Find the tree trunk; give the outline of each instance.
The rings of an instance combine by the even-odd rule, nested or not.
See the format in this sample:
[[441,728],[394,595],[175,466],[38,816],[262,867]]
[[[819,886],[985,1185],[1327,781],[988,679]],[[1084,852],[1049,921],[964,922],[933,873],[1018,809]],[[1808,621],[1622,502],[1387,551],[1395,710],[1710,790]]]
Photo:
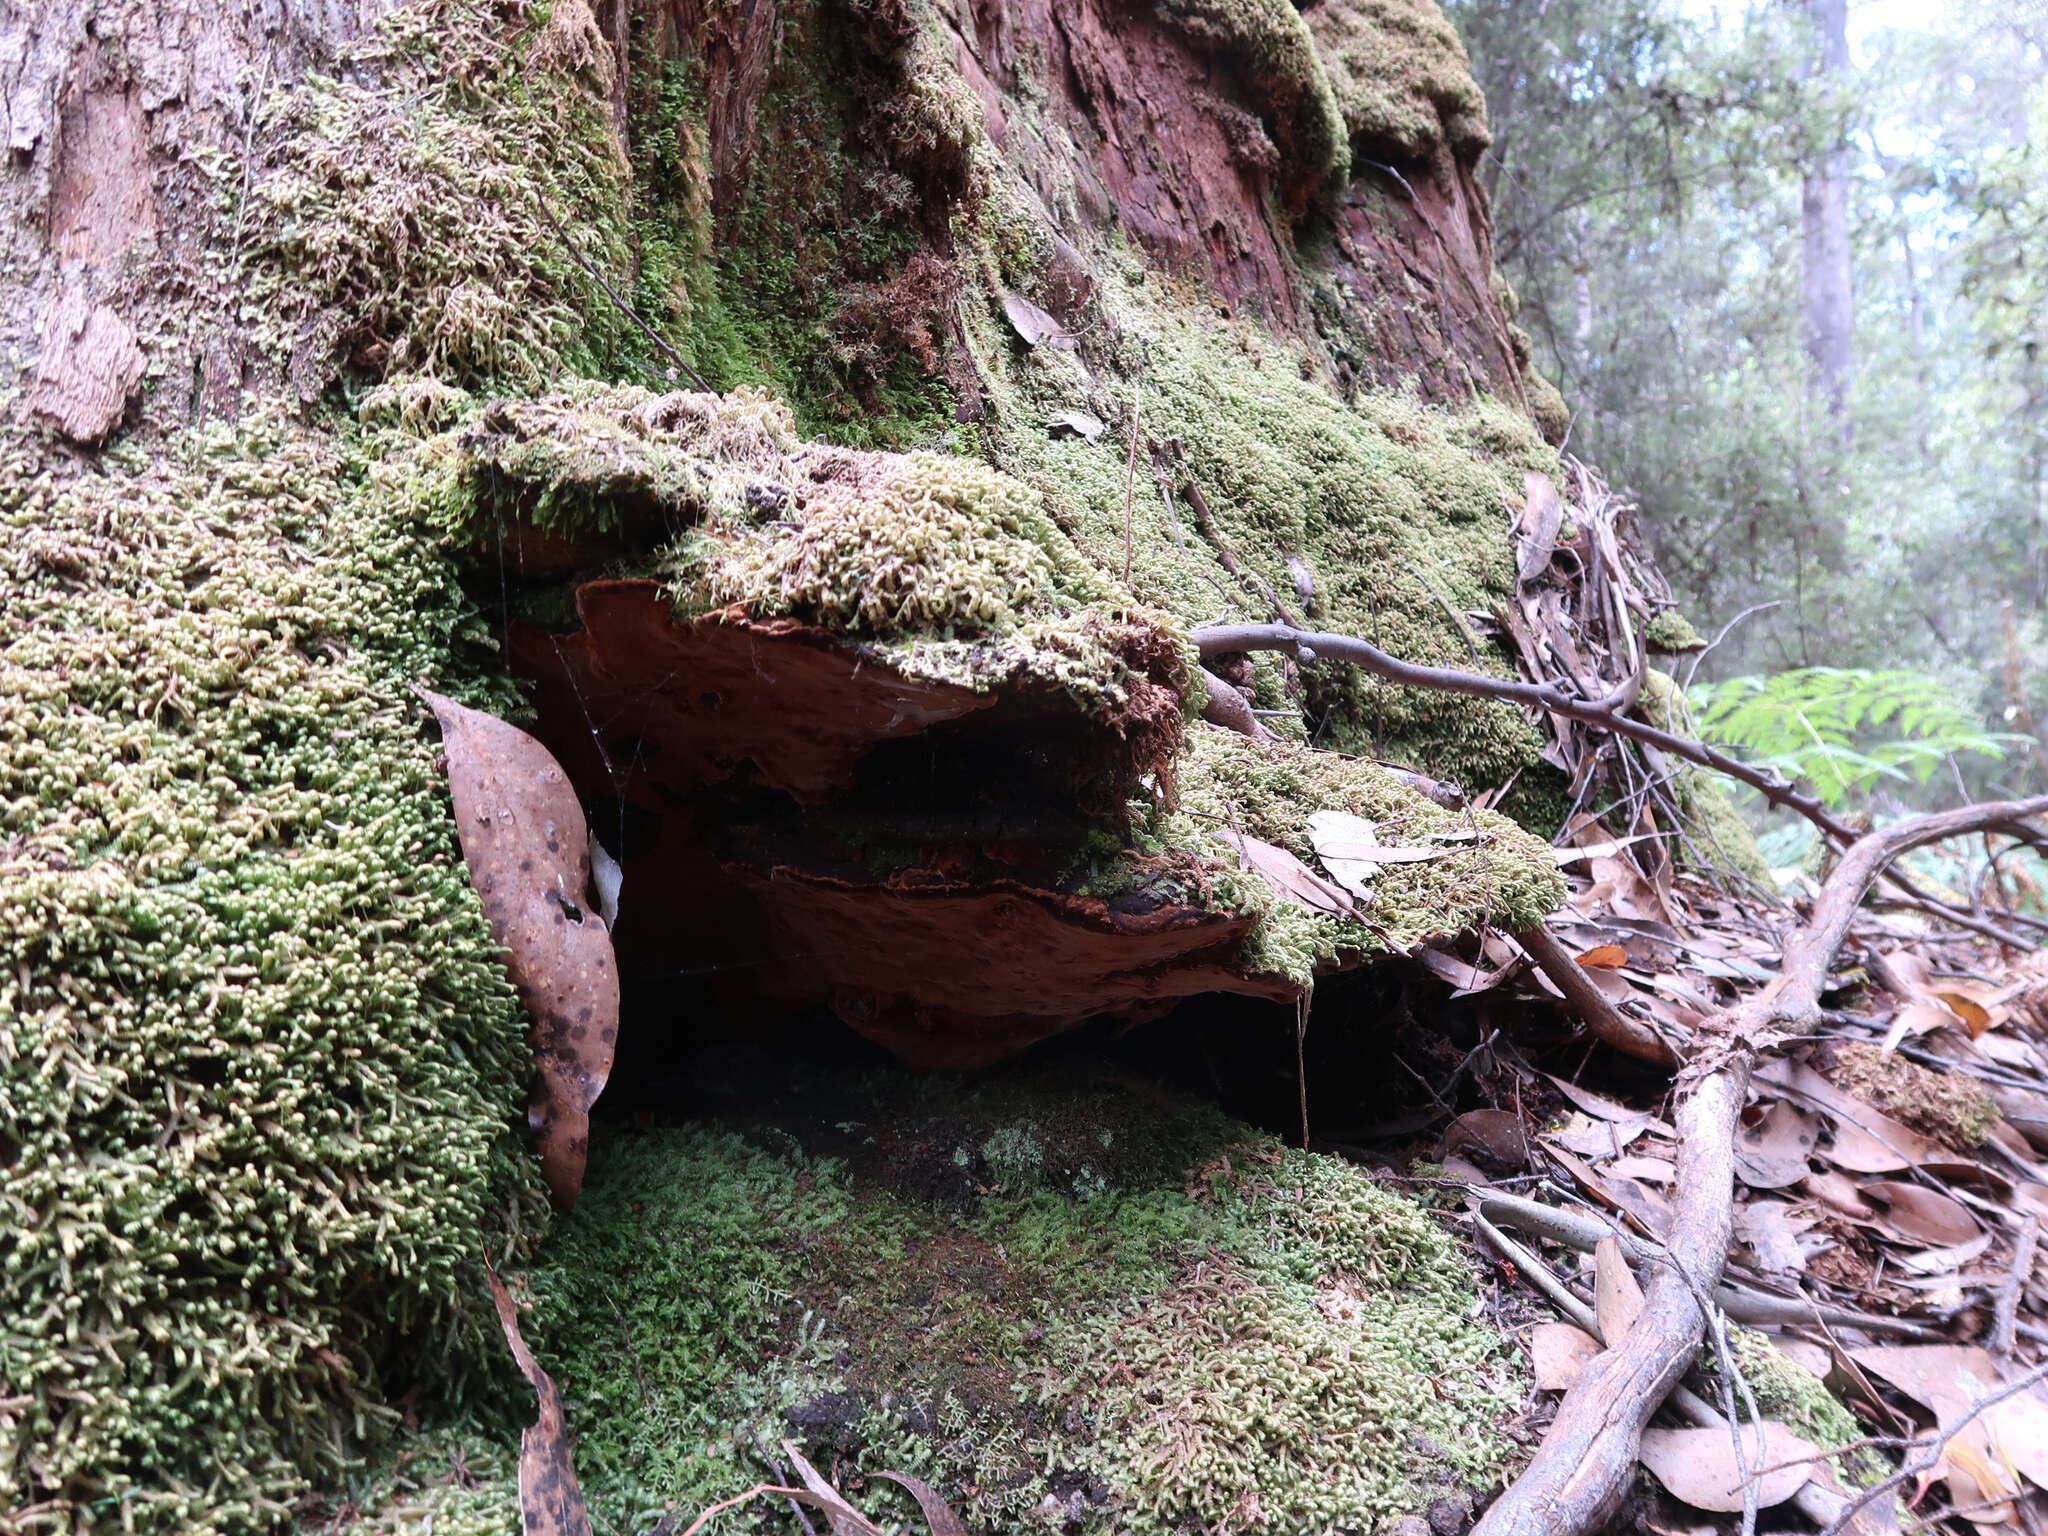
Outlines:
[[[1822,148],[1808,168],[1802,184],[1802,307],[1814,394],[1823,402],[1832,432],[1845,445],[1851,430],[1849,411],[1853,355],[1853,297],[1848,202],[1851,168],[1848,145],[1838,140]],[[1825,83],[1845,80],[1850,65],[1846,31],[1847,0],[1809,0],[1809,11],[1819,35],[1815,75]]]
[[[0,1294],[0,1525],[28,1508],[44,1526],[268,1530],[421,1402],[472,1388],[497,1350],[478,1257],[520,1263],[546,1226],[525,1130],[526,1029],[460,857],[417,685],[528,720],[625,869],[612,933],[629,996],[621,1048],[822,1012],[918,1066],[980,1066],[1105,1012],[1142,1022],[1201,992],[1293,1007],[1322,973],[1387,957],[1448,926],[1538,922],[1559,889],[1550,850],[1504,817],[1478,811],[1364,923],[1288,904],[1246,862],[1303,859],[1315,810],[1371,811],[1422,837],[1453,815],[1354,752],[1371,740],[1431,776],[1555,793],[1528,723],[1492,705],[1248,659],[1238,675],[1283,746],[1202,727],[1191,628],[1289,611],[1437,664],[1475,659],[1461,613],[1514,600],[1508,526],[1530,471],[1554,473],[1564,411],[1509,322],[1475,170],[1487,127],[1460,43],[1433,5],[1274,0],[747,0],[423,0],[272,8],[189,0],[54,0],[0,34],[0,117],[8,134],[0,504],[0,1214],[14,1235]],[[1496,1409],[1449,1250],[1419,1228],[1401,1240],[1427,1256],[1430,1364],[1383,1382],[1364,1353],[1332,1394],[1263,1365],[1240,1372],[1290,1413],[1385,1412],[1389,1465],[1353,1466],[1358,1418],[1319,1420],[1308,1472],[1266,1467],[1265,1506],[1368,1527],[1427,1503],[1409,1446],[1482,1437]],[[1133,1296],[1181,1362],[1221,1305],[1250,1361],[1283,1302],[1261,1211],[1249,1257],[1178,1248]],[[922,1444],[1009,1447],[1092,1423],[1094,1380],[1020,1428],[1033,1359],[988,1367],[969,1328],[938,1364],[979,1382],[975,1425],[904,1420]],[[783,1389],[767,1374],[703,1390],[664,1424],[735,1424]],[[813,1361],[809,1325],[752,1340],[735,1367],[845,1374],[881,1366]],[[1220,1517],[1215,1479],[1159,1486],[1116,1466],[1162,1524]],[[700,1309],[676,1359],[731,1353],[722,1312],[773,1288],[752,1282]],[[1218,1468],[1263,1455],[1251,1412],[1219,1421]],[[1181,1199],[1177,1161],[1148,1171],[1148,1197]],[[564,922],[595,920],[589,892],[557,892]],[[1307,1235],[1296,1268],[1339,1283]],[[1335,1174],[1304,1157],[1282,1194]]]

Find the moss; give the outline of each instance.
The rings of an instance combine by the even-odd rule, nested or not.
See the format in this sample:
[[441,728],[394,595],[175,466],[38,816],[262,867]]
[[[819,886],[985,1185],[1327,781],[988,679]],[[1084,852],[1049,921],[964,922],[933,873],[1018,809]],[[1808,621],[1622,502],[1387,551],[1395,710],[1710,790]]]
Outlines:
[[[1752,831],[1717,778],[1702,767],[1680,765],[1675,782],[1679,807],[1686,817],[1688,844],[1681,845],[1685,855],[1704,866],[1734,869],[1774,891],[1777,883]],[[1636,715],[1649,723],[1689,736],[1698,736],[1676,681],[1664,672],[1648,667]]]
[[1835,1046],[1829,1075],[1843,1088],[1894,1118],[1962,1153],[1981,1149],[2003,1115],[1985,1086],[1959,1073],[1930,1069],[1866,1043],[1846,1043]]
[[1685,654],[1705,649],[1706,641],[1684,615],[1673,609],[1666,609],[1653,617],[1644,627],[1642,640],[1649,650],[1664,654]]
[[1318,190],[1343,182],[1350,165],[1349,139],[1339,101],[1307,23],[1289,0],[1154,0],[1160,15],[1202,46],[1231,56],[1247,70],[1270,116],[1273,137],[1282,155],[1283,177],[1291,210],[1298,213]]
[[[1273,618],[1272,594],[1314,627],[1374,637],[1387,651],[1416,660],[1510,672],[1505,651],[1477,639],[1446,609],[1487,611],[1513,594],[1507,511],[1527,468],[1556,469],[1555,457],[1519,412],[1484,398],[1462,411],[1440,410],[1398,393],[1368,394],[1348,405],[1321,388],[1304,353],[1250,325],[1221,322],[1124,255],[1108,254],[1098,291],[1099,331],[1076,354],[1016,346],[993,309],[975,312],[968,336],[994,412],[982,435],[992,461],[1040,491],[1054,520],[1098,566],[1122,575],[1126,503],[1130,506],[1134,595],[1188,625]],[[1503,783],[1536,763],[1541,741],[1517,711],[1444,694],[1376,685],[1348,667],[1307,668],[1298,700],[1286,695],[1277,661],[1261,661],[1261,706],[1298,705],[1321,744],[1403,762],[1475,789]],[[1188,474],[1212,510],[1216,540],[1206,538],[1184,493],[1170,516],[1148,463],[1128,480],[1131,391],[1137,388],[1146,437],[1184,443]],[[1052,435],[1047,426],[1073,408],[1114,424],[1099,442]],[[1225,549],[1247,576],[1226,569]]]
[[[1732,1322],[1727,1326],[1730,1350],[1755,1399],[1761,1418],[1784,1423],[1793,1433],[1824,1449],[1851,1444],[1870,1433],[1821,1380],[1782,1352],[1767,1335]],[[1867,1446],[1832,1459],[1831,1465],[1844,1484],[1859,1491],[1881,1481],[1891,1468]],[[1701,1368],[1710,1378],[1719,1376],[1718,1362],[1710,1349],[1702,1357]]]
[[264,159],[250,168],[244,279],[259,341],[283,362],[302,398],[320,393],[335,359],[363,373],[493,379],[538,388],[564,367],[600,371],[644,343],[593,274],[632,268],[624,220],[629,170],[609,117],[610,53],[584,0],[558,0],[543,24],[506,46],[518,12],[483,0],[422,0],[384,12],[371,32],[338,60],[333,76],[315,76],[285,94],[263,122]]
[[[841,1125],[835,1156],[804,1151],[782,1131],[746,1142],[703,1129],[618,1137],[597,1146],[590,1187],[533,1278],[535,1324],[568,1398],[584,1479],[602,1524],[636,1528],[671,1502],[686,1514],[767,1474],[759,1448],[792,1434],[864,1504],[892,1508],[873,1472],[896,1468],[934,1479],[974,1529],[1019,1530],[1050,1495],[1088,1531],[1166,1532],[1220,1519],[1250,1497],[1278,1529],[1366,1528],[1427,1504],[1435,1482],[1485,1484],[1500,1475],[1503,1441],[1488,1432],[1520,1397],[1513,1359],[1493,1333],[1470,1321],[1471,1275],[1430,1219],[1342,1162],[1286,1150],[1205,1110],[1173,1109],[1114,1090],[1012,1076],[979,1086],[881,1081]],[[762,1504],[728,1516],[736,1529],[776,1528],[778,1512]]]
[[[1179,847],[1197,850],[1233,871],[1217,881],[1217,899],[1258,912],[1259,920],[1241,963],[1252,970],[1283,975],[1303,984],[1344,955],[1406,952],[1428,935],[1487,925],[1514,930],[1541,921],[1562,899],[1564,884],[1544,845],[1505,818],[1489,812],[1449,812],[1404,787],[1373,764],[1300,747],[1259,748],[1238,734],[1206,727],[1193,732],[1190,753],[1180,772],[1181,810],[1165,818],[1164,835]],[[1366,925],[1314,914],[1276,898],[1256,875],[1236,872],[1241,860],[1217,833],[1231,828],[1285,848],[1315,867],[1307,817],[1321,807],[1345,810],[1376,823],[1390,842],[1442,846],[1443,858],[1384,867],[1374,883],[1374,898],[1360,909]]]
[[1351,142],[1361,156],[1411,162],[1432,160],[1444,149],[1469,162],[1491,143],[1484,95],[1472,75],[1470,61],[1456,31],[1434,0],[1319,0],[1304,12]]
[[196,1531],[269,1529],[310,1475],[331,1476],[390,1423],[388,1364],[424,1385],[448,1380],[473,1333],[460,1303],[487,1235],[501,1243],[530,1228],[537,1188],[523,1146],[524,1028],[461,862],[409,678],[463,682],[450,657],[472,626],[426,531],[376,512],[359,494],[359,465],[325,437],[262,418],[240,432],[205,431],[89,469],[39,467],[33,445],[8,443],[0,509],[0,1074],[1,1174],[0,1369],[18,1402],[0,1422],[0,1506],[55,1500],[78,1520]]

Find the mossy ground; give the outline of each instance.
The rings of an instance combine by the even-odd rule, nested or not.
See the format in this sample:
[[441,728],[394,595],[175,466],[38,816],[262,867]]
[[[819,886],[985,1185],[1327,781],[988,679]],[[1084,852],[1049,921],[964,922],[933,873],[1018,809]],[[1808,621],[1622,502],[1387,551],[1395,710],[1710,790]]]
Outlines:
[[1965,1154],[1981,1149],[2003,1115],[1985,1085],[1959,1073],[1930,1069],[1861,1041],[1835,1046],[1828,1074],[1843,1088],[1901,1122]]
[[[596,1149],[591,1185],[530,1278],[533,1333],[568,1397],[583,1480],[604,1524],[640,1528],[670,1505],[688,1512],[768,1475],[762,1449],[793,1437],[865,1505],[896,1507],[877,1470],[908,1470],[943,1486],[973,1529],[1027,1530],[1050,1497],[1053,1528],[1155,1532],[1242,1529],[1256,1512],[1276,1530],[1364,1532],[1427,1504],[1440,1485],[1490,1485],[1506,1446],[1492,1426],[1520,1397],[1517,1365],[1496,1334],[1469,1320],[1473,1283],[1463,1259],[1424,1214],[1343,1162],[1290,1150],[1209,1110],[1167,1104],[1114,1085],[1014,1075],[973,1086],[889,1075],[868,1082],[830,1123],[757,1125],[744,1136],[703,1128],[617,1133]],[[733,1518],[734,1528],[773,1528],[779,1514],[765,1503]]]

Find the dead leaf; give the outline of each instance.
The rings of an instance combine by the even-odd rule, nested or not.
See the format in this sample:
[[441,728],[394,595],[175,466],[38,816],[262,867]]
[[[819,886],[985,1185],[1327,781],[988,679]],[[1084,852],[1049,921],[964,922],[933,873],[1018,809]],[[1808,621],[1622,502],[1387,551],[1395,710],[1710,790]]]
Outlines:
[[1642,1312],[1644,1299],[1640,1285],[1629,1266],[1617,1238],[1609,1236],[1600,1239],[1595,1248],[1595,1310],[1601,1333],[1610,1348],[1618,1345],[1632,1328]]
[[1773,1341],[1778,1351],[1817,1379],[1825,1382],[1833,1368],[1833,1356],[1826,1346],[1803,1339],[1782,1337]]
[[848,1503],[835,1487],[814,1468],[791,1441],[783,1440],[783,1448],[815,1502],[826,1514],[833,1536],[884,1536],[879,1528]]
[[1606,1205],[1633,1218],[1645,1233],[1661,1239],[1669,1233],[1673,1218],[1671,1202],[1666,1197],[1627,1177],[1603,1176],[1582,1160],[1565,1150],[1546,1143],[1551,1157],[1569,1172],[1585,1191]]
[[1980,1232],[1977,1237],[1950,1247],[1929,1249],[1902,1256],[1899,1260],[1900,1265],[1913,1274],[1924,1276],[1953,1276],[1964,1265],[1981,1256],[1990,1246],[1992,1238],[1989,1232]]
[[925,1516],[931,1536],[967,1536],[966,1528],[960,1518],[934,1489],[916,1477],[906,1474],[884,1471],[875,1475],[881,1479],[895,1482],[909,1491],[916,1500]]
[[1759,1270],[1766,1274],[1795,1275],[1803,1273],[1806,1267],[1806,1253],[1799,1240],[1802,1227],[1794,1222],[1787,1205],[1780,1201],[1756,1200],[1738,1208],[1734,1218],[1736,1234],[1750,1249]]
[[1528,1148],[1521,1120],[1511,1111],[1481,1108],[1459,1115],[1446,1129],[1443,1139],[1444,1151],[1453,1153],[1473,1149],[1480,1150],[1500,1165],[1519,1168],[1528,1165]]
[[1834,1123],[1834,1144],[1821,1150],[1821,1157],[1848,1171],[1862,1173],[1892,1172],[1918,1164],[1953,1160],[1952,1152],[1843,1091],[1805,1064],[1776,1057],[1762,1065],[1755,1074],[1759,1081],[1792,1092],[1805,1101],[1820,1106]]
[[1614,944],[1603,944],[1594,947],[1575,957],[1577,964],[1583,967],[1613,969],[1620,968],[1628,963],[1628,953],[1622,946]]
[[1908,1242],[1937,1247],[1950,1247],[1969,1242],[1982,1232],[1981,1226],[1967,1208],[1945,1194],[1914,1184],[1894,1181],[1871,1181],[1861,1186],[1862,1194],[1885,1207],[1877,1222],[1884,1230]]
[[1733,1148],[1737,1176],[1751,1188],[1774,1189],[1787,1187],[1804,1179],[1809,1171],[1809,1159],[1819,1140],[1819,1117],[1804,1113],[1782,1099],[1772,1103],[1758,1124],[1740,1129]]
[[1902,1004],[1895,1012],[1879,1049],[1888,1054],[1909,1036],[1921,1036],[1949,1026],[1959,1026],[1962,1021],[1944,1004],[1929,998],[1918,998]]
[[1519,583],[1528,583],[1550,563],[1563,517],[1562,500],[1550,479],[1536,470],[1525,473],[1525,503],[1517,524],[1517,574]]
[[1044,309],[1016,294],[1005,294],[1003,302],[1004,314],[1015,331],[1031,347],[1050,344],[1063,350],[1072,350],[1075,341],[1056,318]]
[[[1941,1426],[1952,1425],[2004,1382],[1996,1363],[1985,1349],[1963,1345],[1925,1345],[1921,1346],[1873,1346],[1849,1351],[1851,1358],[1931,1410]],[[2048,1405],[2038,1386],[1987,1409],[1965,1425],[1957,1440],[1967,1443],[1985,1465],[1993,1469],[2009,1466],[2039,1487],[2048,1488]],[[1986,1489],[1987,1497],[2018,1494],[2019,1485],[1995,1474],[1996,1486]]]
[[1053,431],[1063,430],[1069,431],[1091,443],[1099,439],[1107,429],[1106,423],[1086,411],[1072,409],[1061,412],[1050,424]]
[[539,1412],[535,1423],[522,1431],[518,1473],[518,1490],[524,1536],[590,1536],[592,1528],[568,1448],[562,1403],[556,1384],[534,1358],[521,1335],[514,1301],[493,1268],[486,1264],[486,1276],[501,1327],[519,1370],[536,1392]]
[[1309,911],[1347,917],[1358,915],[1350,893],[1320,876],[1289,851],[1230,829],[1218,829],[1215,835],[1238,851],[1247,865],[1282,899]]
[[1633,1180],[1652,1185],[1674,1185],[1676,1177],[1675,1164],[1667,1159],[1628,1155],[1608,1160],[1604,1170],[1611,1176]]
[[1563,1127],[1544,1133],[1547,1140],[1583,1157],[1603,1159],[1616,1157],[1648,1128],[1651,1117],[1646,1113],[1624,1122],[1596,1121],[1586,1114],[1575,1114]]
[[1578,1108],[1599,1118],[1617,1121],[1627,1121],[1635,1118],[1642,1112],[1631,1109],[1561,1078],[1544,1073],[1546,1078]]
[[1806,1192],[1838,1214],[1865,1222],[1875,1219],[1875,1209],[1863,1196],[1859,1186],[1842,1174],[1831,1171],[1810,1173],[1804,1183]]
[[[1719,1513],[1735,1513],[1744,1509],[1744,1486],[1753,1474],[1738,1463],[1729,1428],[1650,1429],[1642,1432],[1641,1461],[1673,1496],[1696,1508]],[[1821,1448],[1797,1436],[1779,1422],[1763,1422],[1764,1446],[1757,1447],[1755,1426],[1742,1429],[1743,1457],[1754,1466],[1769,1468],[1756,1483],[1758,1507],[1770,1507],[1792,1498],[1811,1478],[1817,1462],[1801,1459],[1815,1457]]]
[[1535,1384],[1539,1390],[1561,1391],[1567,1388],[1585,1366],[1602,1351],[1600,1343],[1585,1331],[1570,1323],[1544,1322],[1534,1325],[1529,1341]]
[[507,952],[507,968],[531,1017],[537,1080],[528,1119],[537,1135],[544,1176],[558,1204],[571,1206],[580,1188],[588,1147],[588,1111],[602,1090],[612,1064],[619,1016],[619,982],[610,936],[598,914],[588,909],[592,879],[589,835],[578,799],[561,768],[542,743],[508,723],[421,689],[440,723],[459,840],[495,942]]
[[1450,849],[1380,844],[1374,823],[1340,810],[1321,810],[1309,816],[1310,836],[1319,858],[1341,886],[1363,897],[1370,894],[1365,888],[1384,865],[1425,861],[1446,856]]

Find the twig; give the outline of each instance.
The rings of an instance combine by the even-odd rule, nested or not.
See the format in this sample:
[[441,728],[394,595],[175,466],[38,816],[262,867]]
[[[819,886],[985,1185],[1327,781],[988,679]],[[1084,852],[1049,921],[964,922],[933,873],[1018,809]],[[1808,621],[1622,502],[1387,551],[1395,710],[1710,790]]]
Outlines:
[[[1676,1199],[1664,1262],[1652,1264],[1641,1313],[1630,1332],[1574,1379],[1532,1463],[1475,1527],[1475,1536],[1571,1536],[1597,1528],[1624,1492],[1638,1455],[1642,1428],[1692,1361],[1708,1319],[1696,1291],[1719,1283],[1732,1235],[1735,1131],[1758,1053],[1787,1031],[1804,1031],[1816,1021],[1828,967],[1870,885],[1892,861],[1915,846],[2048,812],[2048,795],[2029,801],[1980,805],[1912,819],[1856,840],[1828,879],[1807,920],[1785,940],[1781,976],[1757,994],[1713,1016],[1700,1030],[1700,1047],[1681,1075],[1674,1121],[1678,1134]],[[1831,1524],[1837,1531],[1863,1507],[1854,1504]]]
[[2009,1356],[2014,1348],[2018,1306],[2031,1276],[2039,1231],[2038,1216],[2028,1214],[2015,1241],[2015,1252],[2010,1272],[1997,1296],[1988,1347],[1994,1355]]
[[1949,1442],[1967,1425],[1987,1410],[2027,1389],[2048,1376],[2048,1362],[2044,1362],[2006,1385],[1976,1401],[1950,1424],[1942,1427],[1922,1455],[1865,1491],[1823,1532],[1821,1536],[1838,1536],[1852,1517],[1876,1500],[1937,1465]]
[[1783,605],[1788,601],[1780,599],[1753,605],[1741,611],[1723,626],[1714,639],[1693,656],[1680,691],[1688,694],[1700,665],[1727,637],[1736,627],[1750,617]]
[[791,1497],[792,1504],[796,1497],[808,1497],[807,1490],[760,1483],[740,1494],[713,1504],[705,1509],[693,1523],[682,1532],[680,1536],[694,1536],[712,1517],[726,1509],[746,1502],[762,1494],[780,1494]]

